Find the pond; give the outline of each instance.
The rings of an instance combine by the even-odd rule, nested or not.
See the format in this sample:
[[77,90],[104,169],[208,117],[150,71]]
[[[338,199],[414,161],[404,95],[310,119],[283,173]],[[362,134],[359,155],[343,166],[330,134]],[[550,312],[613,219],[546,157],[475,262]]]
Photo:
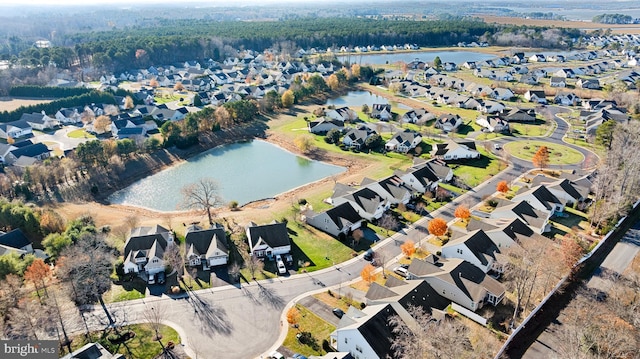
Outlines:
[[216,180],[220,187],[220,194],[226,203],[233,200],[240,204],[271,197],[303,185],[343,172],[345,168],[303,158],[267,142],[257,140],[249,142],[239,143],[218,147],[205,152],[183,163],[141,180],[122,190],[115,192],[108,199],[111,203],[138,206],[160,211],[172,211],[179,210],[182,201],[181,188],[202,178],[210,177]]
[[452,62],[457,64],[461,64],[467,61],[483,61],[497,58],[495,54],[491,54],[469,51],[419,51],[415,52],[405,52],[378,54],[359,54],[341,55],[337,57],[342,61],[347,60],[351,63],[357,63],[363,65],[369,64],[370,65],[390,64],[401,61],[407,63],[411,62],[417,59],[424,62],[432,62],[436,57],[440,57],[442,62]]
[[337,98],[327,100],[326,105],[332,105],[338,108],[346,106],[349,107],[356,107],[360,108],[362,105],[366,104],[371,107],[374,104],[384,104],[391,103],[392,107],[397,107],[405,109],[409,109],[411,108],[403,104],[390,101],[384,97],[377,95],[367,91],[351,91],[346,94],[348,95],[341,96]]

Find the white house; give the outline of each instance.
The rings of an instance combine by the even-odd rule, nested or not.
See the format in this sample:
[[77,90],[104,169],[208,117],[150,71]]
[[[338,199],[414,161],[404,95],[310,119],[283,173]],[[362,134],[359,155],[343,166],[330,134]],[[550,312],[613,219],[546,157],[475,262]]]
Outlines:
[[564,209],[564,203],[552,193],[543,185],[539,185],[530,189],[524,188],[513,197],[512,201],[516,202],[524,200],[536,209],[549,212],[553,215],[555,213],[562,213]]
[[285,223],[278,222],[274,220],[272,223],[264,225],[258,225],[251,221],[249,225],[246,229],[246,233],[250,251],[252,255],[258,258],[268,257],[267,258],[271,259],[279,254],[282,255],[288,254],[291,250],[291,242]]
[[347,234],[359,228],[360,228],[363,220],[357,212],[352,206],[350,202],[346,202],[320,213],[307,213],[305,216],[306,223],[337,238],[346,238]]
[[24,120],[18,120],[14,121],[5,123],[0,123],[0,138],[6,139],[10,138],[14,139],[32,134],[32,129],[31,125]]
[[215,225],[209,229],[204,229],[194,226],[189,227],[186,232],[185,239],[185,260],[188,266],[195,267],[202,265],[203,269],[207,270],[215,266],[226,265],[228,261],[229,253],[226,234],[224,228],[219,225]]
[[480,158],[480,153],[476,150],[475,141],[461,141],[447,140],[447,142],[435,144],[432,151],[432,157],[440,159],[445,161],[465,159],[471,159]]
[[334,192],[330,201],[336,206],[346,202],[349,202],[359,215],[362,218],[369,221],[374,221],[381,218],[384,213],[390,208],[391,203],[387,200],[371,189],[366,187],[359,189],[355,189],[349,186],[338,183],[334,188]]
[[503,273],[502,265],[496,261],[496,253],[499,253],[499,249],[481,228],[459,238],[451,240],[444,245],[441,250],[442,256],[446,258],[460,258],[474,265],[479,268],[485,273],[491,272],[499,273]]
[[404,131],[398,132],[391,137],[385,144],[385,149],[388,151],[393,151],[401,153],[406,153],[413,149],[421,143],[422,139],[421,135],[418,133],[409,129],[405,129]]
[[150,227],[137,227],[132,230],[123,250],[124,256],[124,273],[145,273],[149,275],[155,274],[164,271],[165,264],[163,258],[164,253],[168,246],[172,246],[174,243],[173,233],[161,226],[158,225]]

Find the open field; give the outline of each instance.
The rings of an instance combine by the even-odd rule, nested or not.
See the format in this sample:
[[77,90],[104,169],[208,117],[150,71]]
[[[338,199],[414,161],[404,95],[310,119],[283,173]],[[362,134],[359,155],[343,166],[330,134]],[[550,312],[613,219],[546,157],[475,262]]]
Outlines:
[[23,98],[0,97],[0,112],[7,111],[13,111],[22,106],[27,106],[51,102],[54,100],[48,99]]
[[582,21],[541,20],[512,17],[505,17],[485,15],[477,15],[488,23],[492,23],[516,25],[539,26],[565,28],[575,28],[587,30],[607,29],[611,29],[613,33],[617,33],[640,34],[640,24],[604,24]]

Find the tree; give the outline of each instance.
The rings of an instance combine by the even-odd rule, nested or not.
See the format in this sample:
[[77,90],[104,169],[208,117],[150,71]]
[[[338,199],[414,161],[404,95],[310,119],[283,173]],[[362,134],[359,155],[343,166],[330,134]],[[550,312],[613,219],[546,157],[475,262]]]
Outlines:
[[360,230],[359,228],[352,232],[352,236],[354,243],[354,247],[357,247],[359,244],[362,238],[364,238],[364,233],[361,228]]
[[295,306],[290,308],[287,312],[287,321],[290,325],[294,326],[298,324],[301,317],[300,312]]
[[361,74],[361,66],[358,64],[355,63],[351,65],[351,72],[352,76],[356,78],[360,78]]
[[327,143],[336,144],[340,141],[341,133],[339,130],[334,128],[328,131],[325,137]]
[[134,108],[134,102],[132,97],[130,96],[126,96],[125,99],[124,104],[124,108],[125,110],[129,110]]
[[176,271],[177,275],[177,280],[180,281],[183,279],[184,271],[184,266],[185,262],[180,245],[175,244],[166,248],[166,249],[163,255],[163,259],[167,266],[172,270]]
[[533,165],[542,169],[547,168],[549,164],[549,151],[547,147],[545,146],[541,146],[535,154],[532,159]]
[[106,132],[110,131],[111,121],[110,117],[105,115],[101,115],[96,118],[93,122],[93,127],[94,131],[98,134],[102,134]]
[[24,273],[24,279],[33,283],[37,293],[38,298],[41,298],[39,293],[40,289],[44,289],[45,294],[47,293],[46,282],[49,278],[51,274],[51,268],[41,259],[37,257],[27,268]]
[[367,264],[362,270],[360,274],[361,278],[368,284],[370,284],[375,280],[377,276],[374,272],[375,271],[375,267],[371,264]]
[[110,277],[112,270],[113,255],[101,236],[94,234],[85,234],[78,240],[74,246],[69,247],[62,252],[62,259],[59,264],[57,273],[62,280],[70,284],[73,290],[72,296],[77,305],[92,304],[96,301],[100,303],[108,319],[110,325],[113,326],[115,322],[106,307],[103,300],[102,295],[111,288],[111,281]]
[[507,181],[501,181],[497,183],[496,190],[501,193],[505,193],[509,191],[510,189],[508,184]]
[[262,261],[254,255],[250,253],[246,252],[243,252],[244,265],[246,266],[254,280],[256,279],[256,275],[257,273],[262,271],[264,267],[264,262]]
[[380,219],[379,225],[383,228],[385,228],[388,236],[390,230],[395,230],[398,226],[398,222],[395,217],[391,214],[389,213],[385,213]]
[[460,205],[455,209],[454,214],[455,217],[466,221],[470,218],[470,211],[467,205]]
[[282,106],[286,108],[290,108],[294,103],[295,102],[295,98],[294,94],[292,90],[288,90],[283,93],[281,101],[282,101]]
[[374,134],[370,136],[365,140],[365,144],[366,148],[373,150],[379,150],[384,145],[384,141],[381,136],[377,134]]
[[561,248],[563,256],[563,262],[566,269],[572,270],[584,253],[583,249],[574,237],[570,235],[565,235],[562,239],[561,244]]
[[370,113],[370,109],[368,105],[367,104],[363,104],[361,110],[364,114],[368,114]]
[[158,83],[157,79],[154,78],[150,80],[149,85],[150,86],[154,88],[155,88],[159,87],[159,83]]
[[336,74],[331,74],[326,81],[326,85],[333,91],[339,90],[340,86],[339,80]]
[[439,56],[437,56],[434,58],[433,65],[437,70],[441,70],[442,66],[442,62]]
[[314,148],[314,144],[313,146],[314,141],[313,137],[310,135],[306,134],[297,137],[294,139],[294,143],[299,150],[303,153],[307,153],[313,150]]
[[415,244],[412,240],[408,240],[400,246],[402,253],[408,258],[409,258],[414,254],[416,249]]
[[184,84],[183,86],[182,82],[176,82],[176,83],[173,88],[176,91],[184,91],[185,89]]
[[434,219],[428,222],[428,224],[427,228],[430,234],[437,236],[442,236],[447,233],[448,228],[447,224],[445,220],[441,218],[434,218]]
[[155,335],[154,340],[158,341],[163,348],[164,347],[161,341],[162,337],[160,332],[162,328],[163,324],[162,322],[167,319],[166,309],[160,302],[156,302],[148,309],[144,310],[143,315],[144,319],[151,327],[154,331]]
[[214,214],[212,211],[213,208],[223,206],[225,201],[219,196],[219,184],[212,178],[202,178],[195,183],[189,184],[183,187],[181,191],[183,198],[182,207],[189,209],[197,209],[201,210],[203,214],[206,214],[210,225],[213,224],[213,218]]
[[596,130],[595,141],[599,145],[603,146],[610,151],[613,139],[613,134],[615,130],[616,125],[616,121],[612,120],[603,122]]

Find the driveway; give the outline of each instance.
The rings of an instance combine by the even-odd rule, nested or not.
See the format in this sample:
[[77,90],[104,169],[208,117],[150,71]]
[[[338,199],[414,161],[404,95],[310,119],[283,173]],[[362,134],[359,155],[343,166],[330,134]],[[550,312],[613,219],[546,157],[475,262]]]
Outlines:
[[337,316],[334,315],[332,311],[332,307],[312,296],[308,296],[296,302],[307,308],[327,322],[337,327],[340,320]]

